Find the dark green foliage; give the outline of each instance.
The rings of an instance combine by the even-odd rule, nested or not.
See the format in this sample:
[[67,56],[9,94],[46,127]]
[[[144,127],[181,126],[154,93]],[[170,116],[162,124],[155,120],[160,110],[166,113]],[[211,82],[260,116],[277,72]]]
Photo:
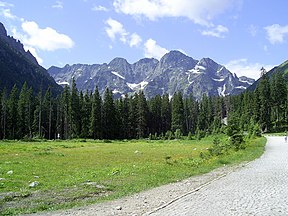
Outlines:
[[[40,91],[36,97],[32,95],[32,90],[25,82],[19,93],[16,84],[10,93],[5,88],[0,93],[0,115],[1,119],[0,130],[0,139],[26,139],[37,138],[54,139],[87,138],[111,140],[116,139],[135,139],[139,138],[160,139],[182,139],[186,135],[188,140],[195,138],[199,140],[208,135],[226,132],[230,139],[229,146],[237,150],[245,148],[244,133],[251,137],[260,136],[263,131],[286,131],[288,124],[288,93],[286,83],[281,79],[282,75],[275,75],[269,78],[264,72],[259,84],[254,92],[248,91],[236,96],[218,97],[210,97],[203,95],[202,101],[195,101],[192,96],[185,98],[178,91],[170,100],[168,95],[158,96],[147,100],[143,92],[139,92],[131,96],[126,95],[124,98],[114,99],[111,90],[107,89],[102,99],[97,88],[93,92],[78,92],[75,81],[72,82],[72,87],[66,86],[62,94],[55,98],[50,87],[45,91]],[[210,154],[222,154],[227,147],[215,140],[215,144]]]
[[96,88],[92,99],[91,117],[90,124],[90,135],[91,135],[93,139],[101,139],[102,137],[102,100],[99,93],[98,88]]
[[185,125],[184,110],[183,98],[182,93],[178,92],[179,93],[175,93],[172,99],[172,119],[171,128],[174,132],[178,129],[182,132],[184,132],[185,134],[186,129]]
[[230,138],[230,145],[237,150],[237,151],[241,149],[245,149],[244,135],[243,134],[239,127],[237,120],[237,119],[235,116],[231,115],[229,119],[228,125],[226,129],[226,133]]
[[117,120],[115,104],[114,103],[112,91],[111,91],[107,88],[104,95],[103,104],[103,108],[102,110],[103,114],[102,118],[103,138],[106,139],[113,139],[117,138]]

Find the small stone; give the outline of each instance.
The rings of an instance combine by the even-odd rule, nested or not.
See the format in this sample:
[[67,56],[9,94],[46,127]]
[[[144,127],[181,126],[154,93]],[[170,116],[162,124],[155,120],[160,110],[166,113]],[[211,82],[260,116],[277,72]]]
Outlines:
[[116,209],[116,210],[120,210],[118,211],[122,210],[122,207],[121,206],[117,206]]
[[12,175],[13,173],[13,171],[11,170],[7,172],[8,175]]
[[37,181],[33,182],[30,184],[29,183],[29,187],[32,187],[33,188],[39,185],[39,182],[35,182]]
[[35,176],[33,177],[38,179],[39,177],[40,176]]
[[4,181],[6,179],[4,178],[0,178],[0,181]]

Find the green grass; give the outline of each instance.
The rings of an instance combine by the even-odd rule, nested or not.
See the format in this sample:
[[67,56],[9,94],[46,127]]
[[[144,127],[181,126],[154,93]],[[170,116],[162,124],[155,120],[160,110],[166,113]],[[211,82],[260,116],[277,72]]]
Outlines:
[[[26,142],[6,141],[0,142],[0,215],[12,215],[67,208],[114,199],[168,183],[177,181],[191,176],[208,172],[225,164],[232,164],[255,159],[263,153],[265,138],[259,138],[251,141],[245,151],[231,152],[227,155],[216,157],[212,157],[207,161],[199,157],[200,152],[208,154],[207,148],[212,146],[213,137],[208,137],[200,141],[192,140],[151,141],[147,140],[134,141],[115,141],[109,142],[88,140],[84,142],[75,140],[69,141]],[[39,182],[37,187],[28,187],[31,182]],[[227,137],[221,136],[222,142],[227,141]],[[12,169],[13,174],[6,174]]]

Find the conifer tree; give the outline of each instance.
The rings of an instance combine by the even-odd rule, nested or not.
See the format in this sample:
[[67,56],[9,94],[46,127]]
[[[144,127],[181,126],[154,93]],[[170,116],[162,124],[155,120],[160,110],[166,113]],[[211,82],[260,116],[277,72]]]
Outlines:
[[116,113],[115,105],[114,103],[112,91],[111,91],[107,88],[105,91],[104,95],[103,104],[103,138],[106,139],[115,139],[116,137],[117,130]]
[[[91,116],[91,112],[92,106],[89,95],[88,91],[86,91],[86,92],[83,99],[81,111],[81,126],[82,124],[81,131],[81,135],[83,138],[87,138],[89,135],[90,122]],[[80,101],[82,100],[81,97],[82,92],[81,94],[80,92]]]
[[145,96],[143,92],[144,91],[140,91],[138,95],[137,106],[137,138],[143,138],[147,136],[148,132],[147,128],[148,120],[148,108]]
[[91,109],[90,129],[90,133],[93,139],[101,139],[102,137],[102,100],[98,90],[98,88],[97,86],[93,95]]
[[129,98],[129,102],[128,106],[129,108],[128,125],[128,137],[129,139],[136,138],[137,136],[137,129],[136,131],[137,125],[137,107],[138,95],[136,92],[136,94],[132,96]]
[[80,110],[79,99],[79,95],[75,80],[73,78],[72,83],[71,94],[70,103],[71,127],[71,133],[73,139],[73,137],[77,137],[80,135],[81,129],[81,118],[79,110]]
[[180,92],[176,93],[175,93],[172,99],[172,124],[171,122],[172,131],[174,132],[178,129],[180,129],[181,133],[185,134],[186,133],[185,126],[184,111],[184,107],[182,93]]
[[156,95],[155,97],[150,99],[149,103],[150,109],[150,115],[148,125],[149,123],[149,131],[152,135],[153,134],[157,133],[156,134],[160,135],[162,131],[161,111],[162,106],[162,99],[160,95]]
[[42,134],[43,129],[42,125],[43,117],[43,103],[42,94],[42,90],[40,90],[36,98],[35,103],[34,117],[33,126],[34,130],[37,135],[37,137],[42,138],[43,136],[43,132]]
[[164,94],[162,97],[161,106],[161,133],[166,133],[166,132],[171,130],[171,118],[172,120],[171,105],[169,100],[169,96],[168,94]]
[[63,135],[60,137],[64,139],[69,139],[71,135],[70,136],[71,125],[70,127],[71,122],[70,115],[70,90],[68,86],[65,86],[64,90],[62,94],[61,101],[62,116],[63,130]]
[[270,124],[271,105],[270,96],[270,90],[269,79],[266,73],[263,73],[263,74],[257,87],[259,94],[259,102],[258,100],[259,106],[259,123],[262,131],[266,131],[269,130]]
[[7,130],[8,128],[7,132],[9,133],[9,138],[12,139],[16,139],[20,137],[18,135],[17,137],[18,121],[18,114],[17,110],[18,104],[18,90],[16,85],[14,85],[9,96],[8,105],[8,125],[9,123]]

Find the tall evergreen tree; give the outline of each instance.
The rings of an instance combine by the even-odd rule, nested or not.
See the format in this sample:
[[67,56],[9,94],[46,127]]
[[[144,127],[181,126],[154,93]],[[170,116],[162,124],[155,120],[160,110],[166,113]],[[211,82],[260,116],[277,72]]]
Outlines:
[[65,139],[69,139],[71,136],[70,132],[71,130],[71,126],[70,109],[70,90],[68,86],[65,86],[64,90],[62,94],[61,100],[61,104],[62,120],[63,133],[61,137],[61,138]]
[[129,109],[129,113],[128,120],[129,118],[128,125],[128,137],[129,139],[136,138],[137,136],[137,107],[138,95],[136,92],[136,94],[130,97],[129,99],[129,103],[128,105]]
[[161,133],[163,133],[163,134],[170,130],[171,130],[171,126],[172,112],[171,104],[169,100],[169,96],[168,94],[164,94],[162,97],[161,108]]
[[[84,96],[81,108],[81,126],[82,124],[81,131],[81,137],[86,138],[89,136],[90,121],[91,117],[91,112],[92,106],[88,91],[87,90]],[[81,102],[82,99],[80,99]],[[79,97],[81,98],[81,96]]]
[[2,92],[1,103],[1,137],[2,139],[6,139],[7,124],[8,112],[7,102],[8,98],[7,100],[8,95],[7,97],[7,91],[5,87]]
[[117,138],[116,135],[117,131],[116,112],[112,91],[111,91],[107,88],[105,91],[103,103],[103,138],[106,139],[113,139]]
[[97,86],[93,95],[92,102],[91,114],[90,125],[90,133],[93,139],[101,139],[102,137],[102,100],[98,90],[98,88]]
[[17,135],[18,123],[18,109],[17,111],[18,105],[18,90],[16,85],[14,85],[9,96],[8,105],[8,126],[9,138],[11,139],[15,139],[19,138],[18,133]]
[[182,133],[186,133],[185,126],[184,110],[183,97],[181,92],[178,92],[177,94],[176,92],[172,98],[172,124],[171,122],[172,131],[174,131],[175,132],[178,128]]
[[145,96],[143,92],[144,91],[140,91],[138,95],[137,106],[137,137],[139,138],[143,138],[147,136],[148,130],[147,123],[148,125],[148,107]]
[[258,104],[259,102],[259,123],[262,131],[267,132],[265,131],[269,130],[270,124],[271,102],[270,95],[270,90],[269,79],[266,73],[261,73],[263,74],[257,87],[259,94],[259,99]]
[[79,110],[80,110],[79,99],[79,95],[75,80],[73,78],[72,82],[71,95],[70,101],[71,127],[71,133],[73,139],[73,137],[77,137],[80,135],[81,129],[81,118]]

